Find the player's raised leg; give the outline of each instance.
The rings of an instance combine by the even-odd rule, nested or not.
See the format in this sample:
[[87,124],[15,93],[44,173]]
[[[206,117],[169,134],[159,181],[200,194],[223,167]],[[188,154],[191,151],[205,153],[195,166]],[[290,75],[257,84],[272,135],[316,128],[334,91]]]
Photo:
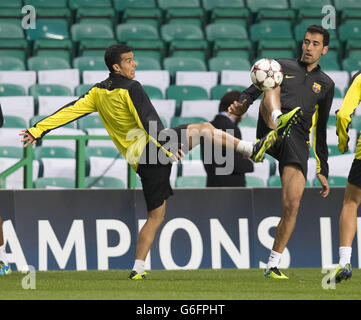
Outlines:
[[250,158],[256,162],[260,162],[263,161],[265,152],[272,146],[274,145],[277,139],[277,132],[274,130],[270,131],[266,136],[261,139],[259,139],[254,143],[247,141],[241,140],[219,129],[216,129],[211,123],[205,122],[207,123],[193,124],[188,125],[187,129],[187,142],[189,146],[189,150],[201,143],[201,139],[205,139],[206,142],[211,142],[212,144],[232,149]]
[[288,279],[278,268],[279,263],[283,252],[286,247],[289,240],[295,227],[298,211],[306,180],[299,166],[297,165],[287,165],[283,168],[282,177],[282,202],[283,210],[281,219],[277,227],[274,242],[264,276],[267,278],[284,279]]
[[0,275],[6,275],[10,273],[11,273],[11,269],[8,263],[8,260],[6,256],[5,247],[3,236],[2,221],[1,216],[0,219]]
[[302,115],[302,111],[300,107],[296,107],[288,113],[283,114],[281,110],[280,87],[278,87],[272,90],[265,91],[260,107],[260,111],[264,120],[269,128],[277,130],[279,136],[284,137],[288,135],[293,124],[297,123]]

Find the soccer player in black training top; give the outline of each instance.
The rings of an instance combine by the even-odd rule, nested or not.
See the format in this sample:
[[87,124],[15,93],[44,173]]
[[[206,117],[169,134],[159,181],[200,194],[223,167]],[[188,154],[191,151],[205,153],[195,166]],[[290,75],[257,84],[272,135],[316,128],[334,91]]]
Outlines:
[[[257,129],[257,136],[262,135],[275,127],[281,115],[297,107],[301,107],[303,116],[299,122],[293,125],[289,135],[279,141],[271,148],[267,152],[279,161],[279,168],[282,184],[282,200],[283,210],[281,219],[277,227],[274,242],[264,276],[267,278],[288,279],[278,268],[281,256],[290,238],[295,226],[299,207],[307,177],[307,164],[310,146],[310,132],[313,127],[313,147],[317,162],[317,176],[322,186],[321,194],[323,198],[329,194],[328,177],[328,150],[326,140],[327,122],[334,94],[334,82],[321,69],[318,63],[322,56],[328,52],[329,32],[320,26],[313,25],[307,28],[302,45],[302,55],[300,59],[277,59],[283,68],[284,78],[280,87],[265,93],[261,103]],[[236,114],[244,113],[247,109],[262,92],[252,85],[242,93],[239,102],[232,105],[229,110]]]

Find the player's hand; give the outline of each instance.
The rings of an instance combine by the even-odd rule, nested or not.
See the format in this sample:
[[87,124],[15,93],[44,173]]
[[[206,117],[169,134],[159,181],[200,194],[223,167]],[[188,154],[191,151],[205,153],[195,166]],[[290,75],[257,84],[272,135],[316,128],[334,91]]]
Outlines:
[[245,99],[240,103],[238,101],[234,101],[230,106],[229,105],[228,112],[236,116],[241,117],[248,109],[247,104],[247,100]]
[[24,149],[25,148],[31,144],[35,146],[36,145],[36,141],[32,135],[26,130],[22,130],[19,136],[23,136],[23,140],[22,138],[21,142],[25,143],[24,145]]
[[320,193],[323,198],[326,198],[328,196],[330,189],[329,185],[328,184],[327,178],[323,175],[321,174],[317,174],[317,177],[321,184],[322,188],[322,191],[321,189]]

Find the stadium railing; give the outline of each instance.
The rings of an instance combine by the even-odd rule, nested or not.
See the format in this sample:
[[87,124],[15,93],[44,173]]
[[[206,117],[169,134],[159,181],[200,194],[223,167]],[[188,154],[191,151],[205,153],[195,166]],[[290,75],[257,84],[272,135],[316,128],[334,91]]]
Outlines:
[[[55,136],[46,136],[42,139],[57,140],[76,140],[76,182],[75,184],[76,188],[85,188],[86,170],[86,142],[89,140],[110,140],[110,136],[104,136],[86,135],[82,136],[64,135],[59,135]],[[33,167],[34,152],[32,146],[28,146],[24,151],[23,158],[12,166],[0,173],[0,189],[6,189],[6,178],[19,169],[24,168],[24,189],[30,189],[34,187],[33,180]],[[128,164],[128,188],[136,188],[136,173]]]

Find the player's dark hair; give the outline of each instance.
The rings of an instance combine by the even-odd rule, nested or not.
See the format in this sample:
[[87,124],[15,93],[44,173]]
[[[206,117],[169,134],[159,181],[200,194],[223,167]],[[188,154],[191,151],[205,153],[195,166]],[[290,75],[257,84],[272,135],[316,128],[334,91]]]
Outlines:
[[240,91],[229,91],[231,92],[227,92],[222,98],[219,105],[219,112],[223,112],[228,110],[228,108],[234,101],[238,101],[240,97],[241,93]]
[[132,48],[126,45],[122,44],[114,44],[116,45],[112,45],[106,49],[104,57],[105,63],[108,68],[110,72],[114,72],[113,65],[116,64],[120,64],[121,60],[121,56],[123,53],[127,53],[133,51]]
[[329,45],[330,37],[329,33],[326,29],[321,26],[316,25],[312,25],[307,28],[306,33],[308,32],[312,34],[317,33],[323,35],[323,46],[327,46]]

